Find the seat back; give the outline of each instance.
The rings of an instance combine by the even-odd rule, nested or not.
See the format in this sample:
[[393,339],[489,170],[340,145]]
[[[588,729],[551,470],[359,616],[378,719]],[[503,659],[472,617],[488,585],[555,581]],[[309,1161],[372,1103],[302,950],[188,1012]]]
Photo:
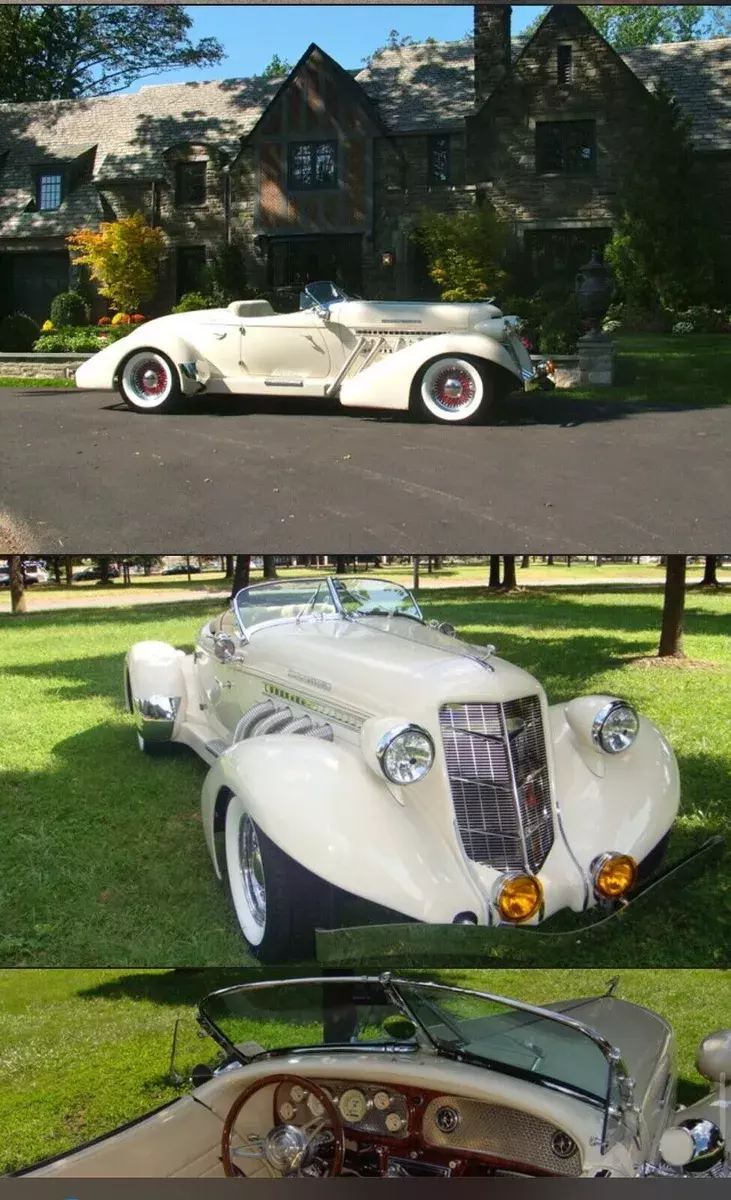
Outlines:
[[235,301],[228,305],[228,311],[239,317],[258,317],[274,315],[274,309],[268,300],[262,299]]

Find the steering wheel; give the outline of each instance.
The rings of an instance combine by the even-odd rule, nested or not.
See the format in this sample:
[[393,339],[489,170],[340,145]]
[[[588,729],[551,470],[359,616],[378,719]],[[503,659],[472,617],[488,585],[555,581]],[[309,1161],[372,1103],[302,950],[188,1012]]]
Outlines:
[[[280,1176],[299,1176],[316,1173],[307,1171],[314,1163],[322,1133],[329,1132],[331,1136],[327,1143],[329,1159],[324,1176],[337,1176],[341,1172],[345,1149],[345,1138],[342,1118],[329,1094],[317,1083],[293,1074],[269,1075],[255,1082],[238,1096],[231,1107],[225,1121],[222,1136],[221,1150],[224,1172],[227,1177],[246,1177],[246,1172],[237,1165],[237,1160],[248,1164],[256,1172],[265,1165]],[[297,1085],[316,1100],[323,1109],[319,1116],[309,1113],[310,1119],[303,1124],[278,1122],[262,1137],[257,1134],[236,1134],[236,1121],[245,1107],[260,1090],[283,1083]]]

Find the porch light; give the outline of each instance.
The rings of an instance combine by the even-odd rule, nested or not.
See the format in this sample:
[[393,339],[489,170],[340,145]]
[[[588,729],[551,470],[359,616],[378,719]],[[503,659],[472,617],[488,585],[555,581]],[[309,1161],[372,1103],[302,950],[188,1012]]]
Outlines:
[[395,252],[388,250],[390,251],[382,251],[380,257],[381,266],[385,268],[391,268],[395,265],[396,259]]

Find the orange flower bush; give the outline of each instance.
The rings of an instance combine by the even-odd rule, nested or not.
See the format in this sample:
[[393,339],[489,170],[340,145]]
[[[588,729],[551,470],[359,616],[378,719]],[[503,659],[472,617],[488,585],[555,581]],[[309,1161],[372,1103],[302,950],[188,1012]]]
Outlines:
[[111,325],[111,319],[105,315],[98,320],[98,326],[102,327]]
[[111,322],[112,326],[127,325],[131,323],[130,315],[124,312],[119,312],[112,318]]
[[118,315],[136,311],[141,302],[153,298],[157,287],[159,262],[164,245],[162,229],[150,226],[141,212],[136,212],[130,216],[114,222],[101,223],[98,230],[83,228],[76,230],[67,240],[72,262],[87,267],[91,277],[99,286],[100,294],[109,298]]

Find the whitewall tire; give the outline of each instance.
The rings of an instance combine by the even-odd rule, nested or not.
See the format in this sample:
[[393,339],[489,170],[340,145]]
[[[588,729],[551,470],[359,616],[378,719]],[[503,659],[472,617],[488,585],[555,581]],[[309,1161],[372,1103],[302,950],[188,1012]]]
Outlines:
[[281,962],[315,957],[315,929],[331,924],[332,892],[328,885],[285,854],[253,821],[242,798],[233,793],[226,809],[224,836],[226,872],[229,891],[238,922],[251,953],[263,962]]
[[143,349],[131,353],[122,363],[119,376],[119,391],[126,404],[135,411],[152,413],[169,411],[176,406],[182,394],[176,370],[168,358],[160,352],[152,349]]
[[455,424],[467,424],[476,422],[484,417],[492,404],[492,392],[489,382],[476,362],[468,358],[459,356],[445,356],[434,360],[424,366],[415,380],[413,398],[414,406],[423,418],[431,421]]

